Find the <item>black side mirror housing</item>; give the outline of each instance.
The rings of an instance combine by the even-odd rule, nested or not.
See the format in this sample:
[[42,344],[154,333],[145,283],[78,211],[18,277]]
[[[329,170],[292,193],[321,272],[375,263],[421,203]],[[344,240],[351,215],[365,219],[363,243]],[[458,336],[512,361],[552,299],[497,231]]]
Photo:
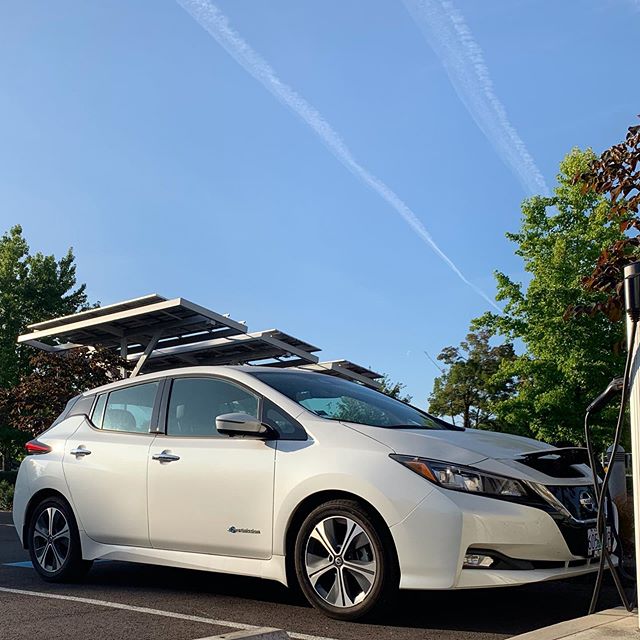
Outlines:
[[270,440],[277,439],[278,433],[271,427],[261,422],[259,419],[244,413],[230,413],[221,415],[216,418],[216,428],[219,433],[227,435],[231,437],[240,436],[264,440]]

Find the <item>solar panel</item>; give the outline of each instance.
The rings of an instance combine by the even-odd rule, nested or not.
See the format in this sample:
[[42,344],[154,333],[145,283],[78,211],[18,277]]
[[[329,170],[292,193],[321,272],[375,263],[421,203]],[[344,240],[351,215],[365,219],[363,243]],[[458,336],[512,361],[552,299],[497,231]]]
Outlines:
[[229,365],[256,364],[279,367],[298,366],[325,374],[338,376],[374,387],[380,386],[376,381],[381,375],[348,360],[318,361],[318,347],[277,329],[248,333],[245,324],[181,298],[168,299],[156,293],[28,325],[29,333],[19,336],[18,342],[49,351],[62,351],[83,346],[101,346],[118,351],[136,365],[131,376],[137,375],[141,370],[152,371],[187,365]]
[[[254,363],[267,364],[270,360],[285,364],[292,359],[299,363],[315,363],[319,358],[312,353],[319,351],[318,347],[278,330],[273,329],[264,331],[211,339],[165,347],[160,344],[149,356],[144,369],[151,371],[189,364],[203,366],[208,365],[213,366],[229,364],[247,364]],[[140,354],[130,354],[129,359],[134,362],[138,360]]]
[[177,339],[198,333],[207,337],[245,333],[247,329],[245,325],[182,298],[168,299],[153,295],[92,310],[30,326],[31,332],[20,336],[18,342],[42,347],[44,340],[65,342],[72,346],[100,346],[120,349],[126,344],[126,352],[144,349],[151,339],[160,341],[172,338]]
[[365,367],[356,364],[348,360],[334,360],[309,364],[302,364],[301,368],[319,372],[329,375],[332,375],[359,382],[367,386],[375,388],[379,388],[381,383],[377,382],[384,376]]
[[144,296],[103,306],[93,308],[73,314],[59,317],[45,321],[28,325],[28,329],[39,331],[91,318],[103,316],[121,311],[136,309],[158,302],[166,301],[166,298],[157,294],[150,294]]

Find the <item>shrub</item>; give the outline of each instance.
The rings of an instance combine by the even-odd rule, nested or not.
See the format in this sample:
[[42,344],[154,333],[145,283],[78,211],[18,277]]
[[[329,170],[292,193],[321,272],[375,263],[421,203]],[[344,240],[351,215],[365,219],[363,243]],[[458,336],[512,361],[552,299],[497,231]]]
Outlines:
[[3,479],[0,483],[0,510],[11,510],[13,505],[14,485]]
[[15,485],[16,480],[17,476],[17,471],[0,471],[0,482],[5,481],[13,485]]

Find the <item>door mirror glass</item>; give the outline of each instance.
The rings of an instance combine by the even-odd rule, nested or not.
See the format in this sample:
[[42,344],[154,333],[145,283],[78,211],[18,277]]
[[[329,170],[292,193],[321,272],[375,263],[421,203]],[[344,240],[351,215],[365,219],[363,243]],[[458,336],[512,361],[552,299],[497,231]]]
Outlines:
[[216,428],[219,433],[231,436],[244,436],[262,439],[273,439],[277,437],[277,432],[273,429],[256,418],[247,414],[241,413],[230,413],[219,415],[216,419]]

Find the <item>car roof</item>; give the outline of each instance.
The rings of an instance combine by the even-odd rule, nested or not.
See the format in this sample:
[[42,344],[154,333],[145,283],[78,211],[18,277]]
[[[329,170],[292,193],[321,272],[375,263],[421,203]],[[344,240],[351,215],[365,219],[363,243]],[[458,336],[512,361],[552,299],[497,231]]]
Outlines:
[[173,368],[139,375],[112,382],[86,391],[82,395],[91,395],[123,387],[175,376],[200,374],[205,375],[218,374],[233,378],[237,376],[227,374],[238,371],[241,375],[237,377],[242,379],[242,374],[252,374],[258,372],[268,372],[277,374],[295,372],[305,375],[318,375],[317,372],[302,369],[298,367],[291,367],[281,368],[266,366],[240,365],[219,365],[215,366],[197,366]]

